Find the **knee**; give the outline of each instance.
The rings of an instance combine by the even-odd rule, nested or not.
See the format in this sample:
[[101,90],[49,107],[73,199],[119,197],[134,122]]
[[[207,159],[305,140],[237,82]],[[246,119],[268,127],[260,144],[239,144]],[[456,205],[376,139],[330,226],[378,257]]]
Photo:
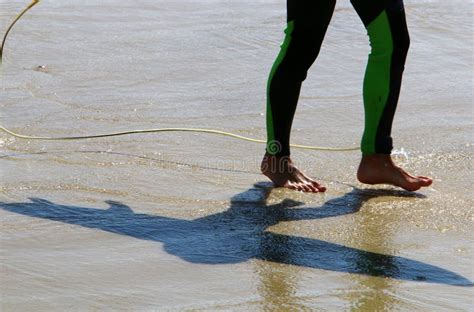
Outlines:
[[404,63],[410,46],[410,38],[408,32],[392,32],[390,36],[380,36],[374,35],[370,36],[371,52],[371,56],[376,56],[381,58],[385,58],[389,59],[394,58],[398,59],[399,63]]
[[404,57],[405,58],[408,53],[410,45],[410,38],[408,32],[404,32],[404,33],[397,36],[393,36],[393,51],[397,54]]
[[289,74],[299,81],[304,81],[310,68],[318,56],[322,42],[322,37],[318,32],[313,29],[301,29],[295,29],[292,35],[292,41],[286,57],[285,61],[282,65]]

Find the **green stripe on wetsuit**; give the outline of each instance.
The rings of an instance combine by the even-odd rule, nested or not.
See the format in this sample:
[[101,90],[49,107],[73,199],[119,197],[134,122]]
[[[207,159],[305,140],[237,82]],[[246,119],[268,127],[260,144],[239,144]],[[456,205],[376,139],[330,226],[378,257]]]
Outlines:
[[273,118],[272,106],[270,102],[270,86],[274,76],[278,68],[285,57],[289,46],[291,42],[291,37],[293,30],[294,25],[293,21],[287,22],[287,27],[285,30],[285,38],[281,46],[281,50],[277,58],[272,67],[268,81],[267,90],[267,101],[266,122],[267,130],[267,145],[266,150],[271,154],[276,154],[281,150],[280,142],[276,140],[275,136],[275,132]]
[[375,20],[368,25],[367,30],[371,43],[372,49],[369,57],[364,80],[363,95],[365,110],[365,126],[361,146],[362,154],[373,154],[377,152],[376,147],[376,141],[377,133],[381,118],[389,97],[393,46],[393,40],[387,15],[384,10]]

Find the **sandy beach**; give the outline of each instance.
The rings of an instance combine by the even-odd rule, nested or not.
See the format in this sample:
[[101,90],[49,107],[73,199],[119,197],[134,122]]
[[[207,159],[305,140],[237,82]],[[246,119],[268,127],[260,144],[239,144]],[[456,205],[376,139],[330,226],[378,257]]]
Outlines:
[[[258,171],[265,145],[215,135],[178,132],[135,135],[91,140],[57,142],[22,140],[0,132],[0,310],[6,311],[470,311],[474,310],[473,184],[473,1],[469,1],[405,0],[411,43],[393,131],[395,161],[412,172],[434,177],[433,186],[412,194],[390,186],[366,186],[357,181],[355,174],[361,153],[293,150],[291,154],[299,168],[329,187],[325,194],[305,194],[273,187]],[[176,127],[217,129],[264,140],[265,136],[265,90],[268,74],[279,49],[285,25],[285,1],[268,0],[252,1],[204,0],[182,1],[44,0],[19,20],[6,42],[0,80],[0,125],[25,135],[74,136],[138,129]],[[348,0],[339,1],[319,57],[305,81],[293,126],[292,143],[332,147],[358,147],[363,129],[362,83],[369,47],[365,29]],[[28,3],[16,0],[0,1],[0,28],[2,34],[12,20]]]

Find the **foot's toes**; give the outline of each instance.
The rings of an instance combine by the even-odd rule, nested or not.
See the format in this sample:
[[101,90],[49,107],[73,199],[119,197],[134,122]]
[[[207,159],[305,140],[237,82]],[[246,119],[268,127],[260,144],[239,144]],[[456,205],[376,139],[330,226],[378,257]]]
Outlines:
[[416,178],[408,180],[404,183],[398,184],[400,185],[395,184],[395,185],[400,186],[405,189],[409,191],[416,191],[422,187],[426,187],[432,184],[432,180],[429,178],[423,177],[416,177]]
[[423,186],[428,186],[432,184],[433,180],[431,178],[422,176],[419,176],[417,177]]
[[318,185],[317,187],[320,192],[325,192],[326,191],[326,187],[321,185]]
[[308,184],[307,184],[310,189],[310,192],[314,193],[318,193],[319,191],[320,190],[311,183],[310,183]]
[[295,183],[289,182],[284,185],[284,187],[285,187],[289,189],[299,191],[303,191],[302,187],[299,184]]
[[305,182],[295,182],[291,183],[288,183],[284,186],[290,189],[295,190],[302,192],[315,193],[319,192],[318,188],[312,186],[312,185]]
[[319,193],[319,189],[312,184],[314,183],[311,183],[305,182],[306,187],[310,190],[307,192],[314,193]]
[[306,192],[307,193],[312,192],[311,188],[305,183],[300,183],[299,185],[301,189],[302,192]]
[[326,187],[321,185],[315,181],[313,181],[312,184],[313,187],[317,189],[318,192],[324,192],[326,191]]

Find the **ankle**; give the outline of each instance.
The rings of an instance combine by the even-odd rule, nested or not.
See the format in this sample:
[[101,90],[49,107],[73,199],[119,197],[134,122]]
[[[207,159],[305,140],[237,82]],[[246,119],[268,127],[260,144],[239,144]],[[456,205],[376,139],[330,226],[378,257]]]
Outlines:
[[390,154],[368,154],[366,155],[362,155],[361,159],[360,166],[385,166],[383,167],[389,166],[393,166],[394,164],[393,162]]
[[279,156],[270,154],[267,152],[264,156],[261,163],[261,171],[265,173],[265,172],[270,173],[281,173],[286,172],[291,168],[293,167],[291,159],[287,156]]
[[375,153],[371,154],[362,154],[362,159],[365,160],[386,160],[390,159],[391,161],[391,154]]

